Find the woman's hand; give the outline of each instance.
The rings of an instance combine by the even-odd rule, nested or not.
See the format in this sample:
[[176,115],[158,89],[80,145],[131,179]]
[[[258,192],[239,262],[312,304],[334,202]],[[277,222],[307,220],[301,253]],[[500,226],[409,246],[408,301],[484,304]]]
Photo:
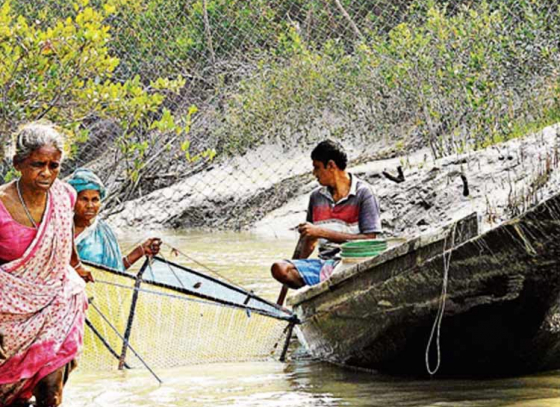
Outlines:
[[4,338],[2,332],[0,332],[0,360],[4,360],[7,359],[7,356],[4,349]]
[[160,250],[160,247],[162,243],[161,239],[157,238],[151,238],[147,240],[141,245],[144,254],[149,257],[154,256],[158,254]]
[[122,258],[125,269],[128,269],[141,258],[144,256],[151,257],[157,255],[159,252],[162,241],[158,238],[150,238],[137,247],[126,256]]
[[80,262],[78,265],[74,267],[75,270],[78,274],[86,283],[90,282],[94,282],[94,280],[93,276],[90,271],[88,271]]

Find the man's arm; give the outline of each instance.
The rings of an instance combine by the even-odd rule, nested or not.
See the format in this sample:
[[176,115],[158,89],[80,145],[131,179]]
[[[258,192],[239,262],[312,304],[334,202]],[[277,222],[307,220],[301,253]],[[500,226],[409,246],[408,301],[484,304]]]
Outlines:
[[[310,220],[309,215],[306,223],[299,224],[298,229],[301,235],[310,239],[314,239],[316,244],[317,239],[322,238],[326,239],[334,243],[342,243],[353,240],[358,240],[375,239],[381,230],[380,213],[379,205],[370,188],[362,189],[359,195],[360,204],[359,205],[360,210],[359,217],[359,229],[361,232],[366,231],[366,233],[353,234],[335,231],[315,225]],[[311,211],[308,208],[308,213]]]
[[303,246],[299,254],[300,255],[299,259],[307,259],[313,252],[316,247],[318,242],[318,238],[311,237],[301,234],[301,236],[303,239]]
[[[300,239],[302,247],[299,251],[299,259],[307,259],[312,254],[316,247],[318,243],[318,237],[310,236],[302,233],[300,229],[301,224],[297,226],[300,234]],[[314,194],[312,193],[309,199],[308,205],[306,213],[306,222],[302,224],[313,224],[313,214],[314,200],[313,198]]]
[[378,235],[375,233],[351,234],[330,230],[307,222],[299,225],[298,229],[301,235],[306,238],[306,241],[313,240],[314,244],[313,248],[308,255],[310,255],[314,248],[319,238],[323,238],[335,243],[343,243],[347,241],[356,240],[375,239]]

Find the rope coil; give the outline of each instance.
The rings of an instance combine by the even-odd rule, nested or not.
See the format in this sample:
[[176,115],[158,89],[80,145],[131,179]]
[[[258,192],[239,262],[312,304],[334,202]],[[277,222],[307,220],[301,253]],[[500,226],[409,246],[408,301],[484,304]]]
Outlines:
[[[438,311],[431,331],[429,340],[426,348],[425,359],[427,372],[432,376],[436,374],[441,365],[441,353],[440,336],[442,322],[445,309],[445,302],[447,293],[449,269],[453,250],[455,243],[455,239],[456,223],[451,230],[451,248],[448,252],[447,257],[445,251],[447,244],[447,236],[444,242],[443,253],[444,271]],[[434,335],[436,333],[436,338],[437,360],[435,368],[432,370],[429,359],[429,354]]]

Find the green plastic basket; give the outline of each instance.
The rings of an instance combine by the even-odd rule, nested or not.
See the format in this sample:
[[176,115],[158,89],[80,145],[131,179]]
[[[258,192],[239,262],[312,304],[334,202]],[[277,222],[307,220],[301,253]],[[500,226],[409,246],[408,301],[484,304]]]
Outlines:
[[341,247],[343,249],[366,248],[377,247],[387,247],[387,241],[378,239],[371,239],[369,240],[360,240],[347,242],[342,244]]
[[374,257],[382,252],[387,249],[387,242],[383,240],[364,240],[348,242],[341,245],[341,257],[345,258]]
[[344,258],[365,258],[374,257],[383,252],[385,250],[381,250],[379,251],[364,253],[341,253],[341,257]]

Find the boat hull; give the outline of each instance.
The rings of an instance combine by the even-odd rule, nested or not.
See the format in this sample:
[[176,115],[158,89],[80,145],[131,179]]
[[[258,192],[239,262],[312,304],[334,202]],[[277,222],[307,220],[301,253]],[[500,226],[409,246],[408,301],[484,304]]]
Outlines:
[[[446,272],[448,277],[443,316],[441,321],[438,375],[474,377],[516,375],[560,368],[560,275],[558,263],[560,256],[560,196],[555,196],[522,216],[473,238],[472,219],[455,225],[432,237],[418,239],[350,269],[317,286],[296,295],[290,301],[301,322],[297,335],[313,356],[335,363],[404,375],[428,375],[427,363],[432,370],[437,366],[438,356],[436,316],[442,305],[442,289]],[[431,346],[427,359],[426,354],[429,342]]]

